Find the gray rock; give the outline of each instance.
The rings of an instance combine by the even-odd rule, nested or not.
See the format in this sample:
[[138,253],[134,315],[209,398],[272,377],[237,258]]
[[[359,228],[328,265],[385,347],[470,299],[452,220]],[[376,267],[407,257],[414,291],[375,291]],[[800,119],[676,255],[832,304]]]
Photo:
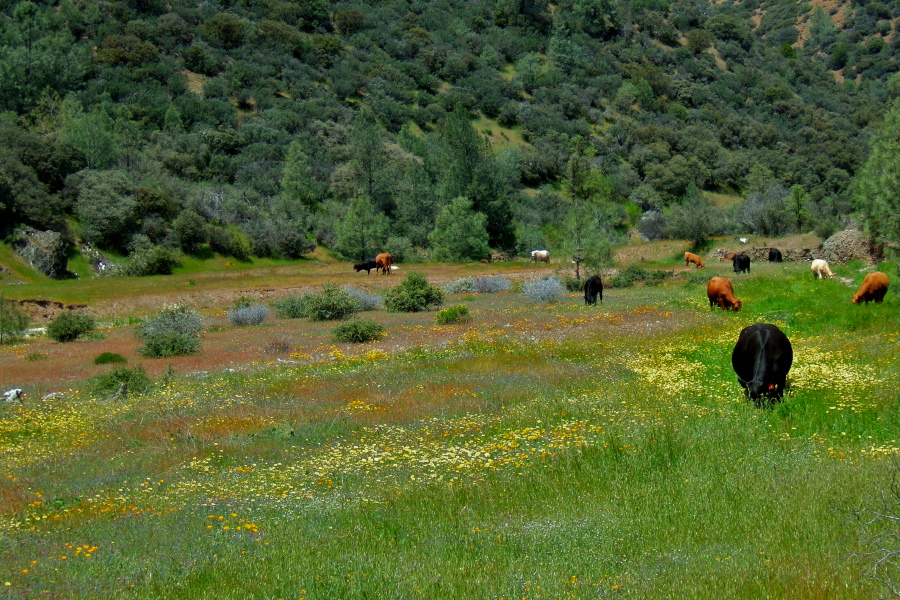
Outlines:
[[852,260],[861,260],[870,265],[876,264],[878,257],[878,250],[871,239],[855,229],[849,229],[835,233],[823,243],[823,257],[830,263],[842,264]]
[[25,228],[18,231],[12,244],[14,251],[34,268],[52,278],[61,279],[68,276],[67,265],[67,256],[68,244],[60,233],[52,231],[39,231],[29,228]]

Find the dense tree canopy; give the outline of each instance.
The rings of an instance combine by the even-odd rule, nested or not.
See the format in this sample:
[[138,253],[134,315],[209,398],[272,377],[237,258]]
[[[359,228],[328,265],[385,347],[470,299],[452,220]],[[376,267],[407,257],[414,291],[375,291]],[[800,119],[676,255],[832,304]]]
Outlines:
[[[559,0],[495,0],[381,3],[321,0],[250,2],[12,0],[0,3],[0,234],[8,235],[17,224],[56,229],[126,252],[151,244],[195,250],[206,242],[222,253],[297,257],[321,243],[353,259],[390,246],[408,256],[479,256],[484,251],[449,252],[443,215],[467,209],[485,229],[489,248],[522,252],[566,240],[562,232],[594,232],[596,256],[640,222],[655,234],[681,234],[688,204],[709,213],[708,231],[754,228],[774,233],[837,221],[855,209],[862,211],[877,234],[897,239],[889,177],[897,107],[881,125],[892,95],[887,80],[900,69],[897,3],[854,2],[837,18],[806,1]],[[729,214],[702,203],[701,189],[737,194],[748,199]]]

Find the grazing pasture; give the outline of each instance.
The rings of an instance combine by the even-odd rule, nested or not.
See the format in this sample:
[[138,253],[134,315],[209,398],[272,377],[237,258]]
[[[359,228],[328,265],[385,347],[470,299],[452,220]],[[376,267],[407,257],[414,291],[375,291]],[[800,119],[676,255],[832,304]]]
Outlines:
[[[762,263],[733,283],[744,304],[740,313],[709,310],[705,281],[732,271],[727,263],[712,262],[701,272],[685,270],[679,260],[647,266],[679,271],[660,284],[608,290],[602,307],[585,306],[580,292],[540,305],[520,293],[522,279],[546,276],[546,267],[417,268],[437,284],[465,275],[504,275],[519,283],[504,292],[448,294],[447,305],[467,305],[472,318],[467,324],[435,325],[435,313],[363,312],[386,328],[377,343],[332,344],[332,324],[270,316],[254,327],[232,325],[212,292],[204,296],[206,325],[198,355],[140,360],[131,323],[156,312],[106,289],[95,309],[109,321],[95,336],[62,345],[43,338],[0,347],[0,383],[25,389],[24,402],[0,405],[0,581],[8,598],[542,598],[883,598],[886,589],[868,577],[869,534],[853,511],[878,508],[900,455],[900,305],[894,293],[863,311],[846,300],[852,289],[834,280],[813,281],[806,263]],[[757,321],[777,324],[791,339],[795,356],[783,401],[763,411],[746,399],[729,362],[740,329]],[[85,380],[114,366],[92,364],[103,351],[116,352],[148,372],[155,384],[145,393],[110,399],[91,397]],[[370,283],[343,263],[293,271],[295,279],[259,276],[278,291],[307,285]],[[185,293],[174,276],[156,279],[159,302]],[[858,286],[865,274],[839,265],[835,270]],[[399,282],[380,278],[368,291],[382,292]],[[208,291],[220,284],[211,275],[201,281]],[[221,289],[244,289],[228,279]]]

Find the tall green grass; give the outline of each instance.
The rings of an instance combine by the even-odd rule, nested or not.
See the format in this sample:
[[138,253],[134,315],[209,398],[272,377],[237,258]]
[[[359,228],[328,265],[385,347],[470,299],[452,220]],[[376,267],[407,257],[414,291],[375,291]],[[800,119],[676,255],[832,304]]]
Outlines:
[[[369,351],[291,364],[261,364],[240,371],[168,378],[147,390],[107,404],[87,392],[37,406],[6,410],[0,423],[0,531],[0,572],[8,596],[183,598],[761,598],[878,598],[885,590],[865,577],[864,542],[854,510],[876,504],[896,468],[889,457],[900,452],[898,403],[900,314],[893,292],[882,305],[854,306],[840,280],[814,281],[804,265],[762,265],[749,276],[728,275],[745,308],[737,314],[709,310],[703,280],[665,280],[661,286],[608,290],[602,307],[586,307],[576,294],[550,306],[536,305],[518,294],[478,295],[469,302],[479,324],[444,342]],[[779,324],[793,341],[795,360],[783,403],[760,411],[744,398],[729,361],[740,328],[761,321]],[[434,327],[432,314],[402,316],[389,340],[406,328]]]

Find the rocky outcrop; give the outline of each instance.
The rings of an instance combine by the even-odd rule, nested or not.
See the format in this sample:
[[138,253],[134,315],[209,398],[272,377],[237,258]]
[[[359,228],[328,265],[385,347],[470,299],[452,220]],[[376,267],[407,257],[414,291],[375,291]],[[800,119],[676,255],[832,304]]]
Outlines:
[[60,233],[52,231],[39,231],[29,228],[18,231],[12,244],[14,251],[34,268],[52,278],[61,279],[68,277],[68,261],[67,257],[68,243]]
[[855,229],[849,229],[835,233],[823,243],[823,258],[830,263],[845,263],[852,260],[862,260],[868,265],[874,265],[881,257],[882,250],[878,245],[874,244],[872,239]]
[[81,248],[81,252],[92,269],[95,275],[104,276],[117,274],[118,268],[113,262],[87,242],[84,242]]

